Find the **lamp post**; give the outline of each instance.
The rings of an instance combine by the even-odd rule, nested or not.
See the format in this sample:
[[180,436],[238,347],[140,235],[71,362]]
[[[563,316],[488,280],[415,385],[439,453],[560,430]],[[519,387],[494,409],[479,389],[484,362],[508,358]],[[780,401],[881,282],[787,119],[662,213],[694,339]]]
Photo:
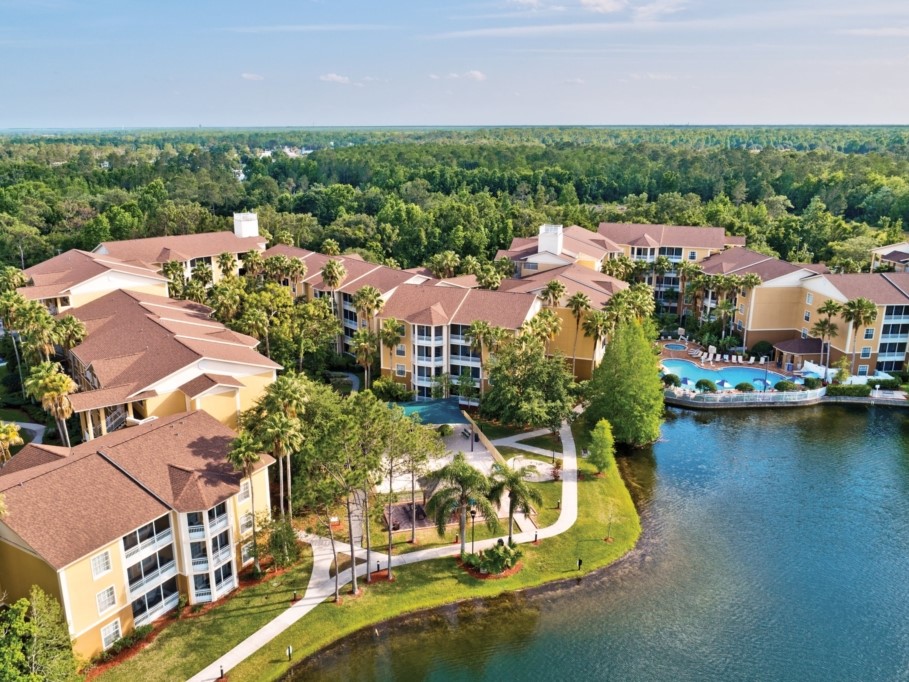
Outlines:
[[471,554],[475,553],[474,552],[475,538],[475,527],[476,509],[470,509],[471,523]]

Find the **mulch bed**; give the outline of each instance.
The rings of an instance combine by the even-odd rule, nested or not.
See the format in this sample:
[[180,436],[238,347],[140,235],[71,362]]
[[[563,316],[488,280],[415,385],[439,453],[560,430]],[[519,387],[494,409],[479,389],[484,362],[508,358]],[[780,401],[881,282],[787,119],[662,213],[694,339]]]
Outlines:
[[470,575],[475,578],[481,580],[491,580],[507,578],[516,574],[522,570],[523,566],[521,562],[519,562],[511,568],[497,574],[482,573],[478,570],[467,566],[461,559],[457,560],[457,564]]

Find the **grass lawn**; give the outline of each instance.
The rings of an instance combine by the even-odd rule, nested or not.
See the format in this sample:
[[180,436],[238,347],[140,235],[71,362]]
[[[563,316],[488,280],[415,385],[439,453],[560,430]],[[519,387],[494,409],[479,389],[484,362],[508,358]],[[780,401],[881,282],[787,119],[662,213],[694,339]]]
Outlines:
[[475,421],[486,437],[492,440],[514,436],[530,431],[531,429],[517,427],[507,426],[501,424],[480,419]]
[[582,451],[589,448],[590,444],[590,433],[582,419],[577,419],[571,423],[572,434],[575,441],[577,452],[579,456]]
[[0,408],[0,420],[8,422],[26,422],[35,423],[33,419],[25,412],[17,408],[3,407],[5,408]]
[[[146,648],[130,659],[100,675],[97,679],[107,682],[137,682],[141,680],[186,680],[288,608],[295,589],[302,595],[309,580],[312,568],[312,553],[306,545],[303,561],[285,574],[242,590],[224,603],[197,617],[185,617],[172,623]],[[244,679],[232,674],[232,679]]]
[[[406,613],[464,599],[495,596],[501,593],[542,584],[549,581],[579,576],[576,566],[577,557],[583,558],[582,575],[608,564],[623,555],[633,547],[640,533],[640,522],[630,496],[615,466],[611,467],[602,478],[593,477],[594,469],[584,461],[579,463],[584,478],[579,484],[579,520],[568,532],[541,542],[539,546],[523,545],[523,571],[502,580],[476,580],[458,567],[454,558],[435,560],[396,569],[394,583],[383,582],[372,584],[358,600],[343,597],[341,605],[326,602],[231,671],[231,678],[242,680],[275,680],[289,668],[284,651],[289,644],[294,646],[296,662],[332,642],[363,627]],[[610,515],[613,520],[612,529],[613,543],[603,542]],[[552,489],[546,489],[547,500],[553,500]]]
[[557,437],[550,433],[520,441],[519,442],[527,445],[561,453],[563,450],[561,440]]

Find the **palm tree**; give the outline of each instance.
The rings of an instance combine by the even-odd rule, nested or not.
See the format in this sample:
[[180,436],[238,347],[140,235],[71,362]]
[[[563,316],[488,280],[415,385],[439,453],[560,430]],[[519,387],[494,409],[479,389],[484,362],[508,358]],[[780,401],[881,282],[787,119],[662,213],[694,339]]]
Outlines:
[[[288,456],[293,452],[299,451],[303,444],[303,436],[299,420],[289,418],[282,410],[269,411],[265,410],[265,414],[254,427],[256,435],[263,445],[270,449],[272,455],[278,463],[279,479],[279,506],[282,520],[285,516],[284,501],[284,466],[283,458]],[[288,500],[290,512],[292,519],[292,501]],[[260,411],[262,406],[260,402]]]
[[492,327],[486,320],[474,320],[467,329],[465,336],[469,343],[472,352],[478,355],[480,364],[479,393],[479,401],[482,402],[483,390],[483,350],[485,346],[488,350]]
[[321,253],[331,256],[336,256],[340,255],[340,246],[336,240],[330,238],[326,238],[323,242],[320,248]]
[[545,286],[540,293],[540,297],[545,305],[552,307],[558,306],[560,301],[566,290],[565,284],[558,280],[550,280]]
[[266,348],[266,356],[270,358],[269,325],[269,318],[265,311],[257,308],[251,308],[246,310],[236,323],[240,331],[253,337],[259,340],[265,340]]
[[525,514],[530,514],[532,510],[531,504],[542,505],[543,499],[540,492],[529,485],[527,480],[529,476],[537,472],[536,466],[530,465],[515,469],[495,461],[492,466],[491,475],[492,486],[488,495],[499,508],[503,494],[508,493],[509,502],[508,513],[508,542],[512,544],[514,516],[515,512],[519,511]]
[[[294,286],[304,278],[308,271],[308,267],[305,262],[297,258],[290,258],[287,267],[287,275]],[[297,289],[296,293],[298,297],[302,294],[302,289]]]
[[18,333],[12,331],[15,318],[18,310],[26,304],[26,299],[18,293],[14,291],[6,291],[0,294],[0,321],[9,334],[13,346],[19,377],[23,398],[24,396],[24,384],[22,372],[22,364],[19,352],[19,337]]
[[14,423],[0,422],[0,469],[12,457],[11,448],[23,444],[23,440],[20,435],[20,426]]
[[162,266],[162,272],[168,279],[168,285],[169,295],[174,298],[181,298],[186,285],[185,278],[185,268],[183,262],[173,260],[165,262]]
[[562,325],[562,321],[558,314],[551,308],[545,308],[537,313],[529,322],[530,332],[546,345],[546,352],[549,354],[551,341],[560,333]]
[[473,255],[467,255],[461,260],[460,267],[460,272],[467,275],[471,274],[478,275],[483,264]]
[[185,284],[182,298],[196,303],[204,303],[206,299],[207,294],[205,285],[201,279],[194,278]]
[[211,264],[206,261],[201,261],[192,268],[191,280],[199,282],[203,287],[207,287],[213,283],[213,270]]
[[[833,299],[827,299],[818,309],[818,313],[825,316],[826,321],[832,323],[832,318],[842,312],[842,305]],[[834,332],[828,336],[831,340],[837,336],[838,326],[834,324],[828,330]],[[827,353],[827,364],[829,367],[830,359],[830,348],[828,344]]]
[[365,318],[367,322],[367,329],[371,329],[373,316],[380,313],[385,303],[381,293],[376,287],[369,285],[365,285],[356,291],[353,297],[353,303],[358,316]]
[[243,255],[243,266],[246,274],[251,277],[255,278],[262,272],[263,264],[263,258],[261,252],[253,250]]
[[684,315],[684,303],[687,292],[687,285],[693,278],[702,273],[701,265],[690,261],[683,261],[676,266],[680,281],[677,306],[680,323],[683,319]]
[[209,302],[214,311],[215,318],[225,324],[231,321],[235,318],[241,307],[243,297],[242,290],[235,277],[233,280],[223,280],[213,287],[209,294]]
[[332,311],[335,312],[334,291],[339,287],[346,277],[347,274],[346,269],[342,261],[334,260],[329,260],[322,266],[321,275],[323,284],[328,292]]
[[370,384],[370,367],[374,355],[376,351],[377,341],[376,335],[367,329],[358,329],[351,338],[351,348],[356,358],[358,363],[364,367],[365,388],[369,388]]
[[[268,387],[261,401],[262,408],[268,413],[281,412],[298,427],[300,426],[299,417],[304,413],[306,404],[309,400],[309,390],[304,376],[291,371],[284,374]],[[292,491],[291,451],[285,457],[287,480],[288,514],[292,517],[293,504]]]
[[229,252],[223,252],[217,256],[217,263],[222,279],[230,277],[235,274],[236,264],[236,258],[234,254]]
[[635,262],[624,254],[619,257],[605,260],[602,265],[601,270],[602,273],[627,282],[631,277],[635,269]]
[[477,274],[477,284],[481,289],[494,290],[498,289],[504,276],[492,265],[486,263]]
[[734,315],[736,308],[732,301],[725,299],[716,305],[715,312],[719,317],[721,324],[721,339],[726,337],[725,336],[726,329],[725,322],[728,316]]
[[290,260],[282,254],[263,258],[263,273],[266,277],[275,281],[279,282],[287,276]]
[[612,327],[609,315],[605,311],[594,310],[587,314],[582,324],[582,329],[585,335],[593,339],[593,348],[591,360],[592,370],[596,368],[596,354],[598,345],[601,340],[605,339]]
[[23,342],[25,354],[35,361],[39,361],[43,357],[45,361],[49,361],[57,341],[55,320],[44,306],[36,301],[28,301],[16,310],[13,322],[17,328],[24,335]]
[[71,315],[67,315],[55,321],[55,334],[58,342],[66,352],[71,350],[84,341],[87,333],[86,328],[83,322],[77,318]]
[[227,458],[229,462],[249,480],[250,488],[250,500],[252,520],[252,532],[254,552],[254,568],[257,573],[261,571],[259,561],[258,552],[255,499],[255,487],[252,477],[256,465],[260,460],[261,446],[249,431],[241,431],[237,438],[232,441]]
[[[818,336],[822,339],[821,364],[825,366],[824,359],[824,343],[825,339],[831,339],[837,337],[838,333],[838,326],[829,318],[821,318],[812,326],[811,331],[812,335]],[[827,360],[829,365],[829,347],[828,345]]]
[[453,251],[447,250],[433,256],[428,263],[428,267],[437,278],[441,279],[453,277],[457,273],[460,262],[460,257]]
[[591,302],[588,296],[582,292],[576,292],[567,300],[567,306],[571,312],[576,322],[576,326],[573,345],[572,358],[572,374],[576,377],[577,344],[580,330],[581,322],[585,315],[591,308]]
[[853,358],[852,365],[852,374],[854,375],[855,371],[857,335],[860,328],[871,324],[876,320],[878,312],[875,304],[867,298],[860,297],[847,301],[842,307],[842,316],[845,321],[851,325],[852,331],[852,354]]
[[392,317],[383,320],[378,335],[380,341],[383,346],[388,349],[389,357],[389,369],[394,376],[394,352],[402,337],[401,332],[403,324],[400,320]]
[[28,276],[21,270],[13,266],[5,266],[0,269],[0,293],[9,292],[15,292],[17,288],[23,287],[27,285],[29,280]]
[[72,405],[68,396],[77,390],[77,386],[73,380],[63,372],[59,363],[43,362],[33,367],[25,383],[25,389],[27,394],[41,403],[43,408],[53,416],[57,423],[59,432],[64,441],[67,448],[71,447],[66,421],[73,413]]
[[463,453],[459,452],[454,457],[452,462],[433,473],[432,477],[438,481],[438,485],[428,502],[426,512],[435,520],[439,536],[444,535],[445,529],[452,515],[457,513],[459,521],[459,535],[462,557],[466,551],[466,520],[468,508],[472,505],[484,516],[488,528],[494,532],[498,529],[498,520],[493,506],[487,497],[490,487],[488,478],[468,463]]

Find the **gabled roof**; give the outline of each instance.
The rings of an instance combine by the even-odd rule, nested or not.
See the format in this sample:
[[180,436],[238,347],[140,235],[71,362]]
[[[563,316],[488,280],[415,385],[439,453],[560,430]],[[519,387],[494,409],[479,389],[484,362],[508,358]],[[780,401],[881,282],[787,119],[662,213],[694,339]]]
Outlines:
[[503,280],[499,290],[531,293],[538,296],[549,281],[558,279],[565,287],[565,294],[562,299],[562,305],[575,293],[584,292],[590,299],[593,307],[600,308],[608,302],[615,293],[629,287],[626,282],[585,267],[572,264],[570,265],[539,272],[516,279]]
[[[622,251],[620,246],[604,236],[576,225],[572,225],[562,229],[562,249],[560,253],[552,255],[567,257],[574,261],[583,254],[600,261],[610,253],[618,253]],[[539,253],[539,236],[524,238],[514,238],[509,248],[497,252],[496,259],[507,258],[514,260],[522,260]]]
[[884,260],[897,263],[904,263],[909,261],[909,252],[897,250],[885,254],[881,257],[883,261]]
[[744,244],[744,239],[726,235],[723,227],[705,227],[652,224],[608,223],[604,222],[599,224],[598,233],[618,244],[648,246],[652,248],[659,246],[667,247],[700,248],[715,250],[721,250],[727,246],[739,246]]
[[31,281],[29,286],[19,288],[18,292],[28,299],[37,300],[69,296],[73,287],[111,272],[116,272],[147,280],[149,284],[167,282],[166,278],[157,273],[154,269],[140,264],[130,263],[105,255],[73,249],[29,268],[24,271]]
[[76,412],[141,399],[159,381],[204,358],[269,370],[280,369],[279,365],[255,351],[258,343],[255,339],[233,331],[209,317],[210,309],[198,304],[129,291],[116,291],[70,311],[86,325],[87,335],[85,341],[72,350],[73,355],[98,379],[99,389],[76,393],[70,398]]
[[384,319],[393,317],[414,324],[469,324],[475,320],[485,320],[491,324],[509,329],[517,329],[528,317],[535,304],[535,296],[528,294],[453,287],[405,284],[399,287],[389,299],[379,316]]
[[840,292],[845,300],[850,300],[862,297],[870,300],[877,305],[902,305],[909,304],[909,293],[903,283],[909,285],[909,278],[900,278],[907,273],[857,273],[853,274],[828,274],[816,276],[827,281]]
[[[204,411],[174,415],[143,425],[120,430],[76,446],[68,456],[48,460],[45,446],[28,445],[0,471],[0,490],[5,496],[9,513],[0,523],[6,524],[52,567],[60,569],[172,510],[183,512],[206,510],[238,493],[241,476],[227,461],[226,456],[234,433]],[[274,462],[270,456],[263,454],[257,469]]]
[[94,253],[111,255],[124,261],[136,261],[147,264],[159,265],[170,260],[188,261],[193,258],[214,257],[226,252],[237,254],[265,250],[266,239],[262,237],[239,237],[232,231],[213,232],[103,242],[94,249]]
[[757,274],[763,282],[768,282],[783,276],[800,271],[806,271],[806,273],[822,274],[828,272],[827,267],[821,264],[796,264],[750,250],[746,248],[730,248],[710,256],[699,263],[705,275]]

